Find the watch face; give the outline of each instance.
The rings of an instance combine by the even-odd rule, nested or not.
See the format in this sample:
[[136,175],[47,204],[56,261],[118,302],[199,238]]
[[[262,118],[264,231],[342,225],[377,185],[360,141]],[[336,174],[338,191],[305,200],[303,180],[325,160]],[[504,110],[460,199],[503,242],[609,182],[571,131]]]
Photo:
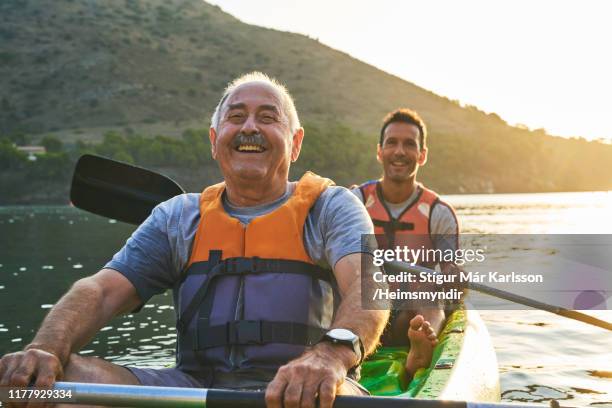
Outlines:
[[340,341],[352,341],[357,337],[354,333],[349,330],[340,328],[336,328],[329,331],[327,334],[330,337],[336,339]]

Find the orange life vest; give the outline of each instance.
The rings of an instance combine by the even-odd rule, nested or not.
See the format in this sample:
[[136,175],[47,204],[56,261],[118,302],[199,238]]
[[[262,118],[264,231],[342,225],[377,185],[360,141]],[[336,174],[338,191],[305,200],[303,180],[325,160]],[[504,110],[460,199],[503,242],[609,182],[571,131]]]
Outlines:
[[313,264],[304,247],[303,238],[303,229],[306,218],[310,209],[319,196],[328,186],[334,184],[331,180],[320,177],[308,171],[298,183],[292,196],[280,207],[270,213],[252,220],[246,228],[238,219],[229,216],[224,209],[221,197],[226,185],[222,183],[206,188],[201,195],[200,202],[201,221],[198,227],[188,266],[196,262],[207,261],[211,250],[221,250],[223,254],[222,259],[234,257],[252,257],[289,259]]
[[[206,368],[227,372],[244,369],[275,369],[302,354],[305,347],[316,343],[331,325],[338,302],[335,281],[331,271],[315,265],[305,249],[303,237],[304,225],[310,209],[324,190],[334,182],[309,172],[300,179],[291,197],[283,204],[270,213],[254,218],[245,226],[239,220],[228,215],[223,206],[224,182],[205,189],[200,198],[200,219],[184,279],[179,290],[179,323],[179,353],[177,365],[184,370],[201,372]],[[237,358],[230,355],[237,349],[241,355]]]
[[[359,187],[363,197],[364,204],[372,220],[379,247],[384,248],[393,248],[397,246],[405,246],[413,248],[435,249],[431,237],[431,229],[430,222],[432,209],[440,200],[436,193],[420,185],[417,199],[411,204],[396,218],[392,216],[383,199],[382,186],[379,181],[375,180],[364,183]],[[434,265],[418,262],[423,266],[431,267]]]

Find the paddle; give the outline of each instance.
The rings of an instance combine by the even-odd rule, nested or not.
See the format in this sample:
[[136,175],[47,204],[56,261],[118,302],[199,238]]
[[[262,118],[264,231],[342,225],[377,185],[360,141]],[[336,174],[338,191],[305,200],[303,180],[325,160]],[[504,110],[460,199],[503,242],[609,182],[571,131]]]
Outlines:
[[[63,390],[72,394],[71,400],[61,400],[62,403],[131,407],[158,408],[265,408],[264,392],[252,392],[210,389],[163,387],[100,384],[58,382],[54,386],[54,390]],[[337,396],[334,403],[334,408],[484,408],[542,408],[547,406],[543,405],[488,403],[411,399],[395,397],[373,397]]]
[[[470,282],[466,284],[468,288],[485,294],[503,299],[537,309],[546,311],[568,318],[579,321],[602,328],[612,331],[612,323],[607,322],[584,313],[548,304],[509,292],[486,286],[482,284]],[[385,262],[385,270],[396,273],[403,272],[414,272],[418,273],[423,272],[436,275],[437,271],[403,262]]]
[[78,160],[74,173],[71,188],[70,200],[75,206],[93,213],[133,224],[139,224],[145,220],[157,204],[184,192],[182,188],[175,182],[167,177],[146,169],[98,156],[90,155],[84,155]]
[[[156,205],[185,191],[176,182],[161,174],[138,167],[99,156],[85,155],[79,159],[75,170],[71,193],[71,200],[75,206],[100,215],[135,224],[142,222]],[[609,330],[612,330],[612,324],[583,313],[540,302],[518,295],[476,283],[471,283],[467,286],[473,290],[520,304],[542,310]],[[387,262],[385,266],[398,272],[409,271],[437,273],[433,270],[399,262]]]

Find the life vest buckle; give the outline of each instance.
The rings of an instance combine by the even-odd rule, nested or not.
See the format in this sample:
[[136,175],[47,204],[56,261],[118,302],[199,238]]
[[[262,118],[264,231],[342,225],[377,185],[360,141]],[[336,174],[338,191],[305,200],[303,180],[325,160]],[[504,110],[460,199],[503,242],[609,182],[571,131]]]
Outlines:
[[263,344],[262,333],[262,320],[242,320],[238,321],[227,322],[227,332],[229,343],[234,344]]
[[226,259],[223,263],[225,272],[229,274],[236,274],[237,270],[238,270],[237,266],[237,262],[238,263],[236,258],[228,258],[230,259]]
[[257,273],[260,262],[259,263],[260,258],[256,256],[255,256],[251,258],[252,260],[252,265],[251,269],[252,273]]

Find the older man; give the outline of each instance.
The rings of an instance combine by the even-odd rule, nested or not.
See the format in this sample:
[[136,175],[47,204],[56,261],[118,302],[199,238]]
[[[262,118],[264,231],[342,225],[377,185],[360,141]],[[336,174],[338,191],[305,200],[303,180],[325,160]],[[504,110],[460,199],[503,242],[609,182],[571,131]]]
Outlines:
[[[387,318],[387,312],[360,309],[361,234],[373,232],[367,211],[347,189],[333,186],[331,181],[307,172],[298,182],[288,182],[289,165],[298,158],[304,136],[292,98],[283,86],[261,73],[251,73],[230,83],[215,111],[210,130],[211,151],[224,176],[224,182],[206,189],[200,194],[184,194],[159,205],[108,264],[97,274],[78,281],[50,312],[32,342],[23,351],[3,356],[0,367],[1,385],[24,386],[34,379],[37,386],[48,386],[59,378],[75,381],[170,386],[265,389],[268,407],[313,407],[318,396],[322,407],[330,407],[336,393],[359,395],[365,392],[354,379],[362,358],[374,348]],[[140,308],[152,296],[174,288],[178,338],[177,366],[165,369],[145,369],[119,366],[97,358],[75,355],[113,316]]]

